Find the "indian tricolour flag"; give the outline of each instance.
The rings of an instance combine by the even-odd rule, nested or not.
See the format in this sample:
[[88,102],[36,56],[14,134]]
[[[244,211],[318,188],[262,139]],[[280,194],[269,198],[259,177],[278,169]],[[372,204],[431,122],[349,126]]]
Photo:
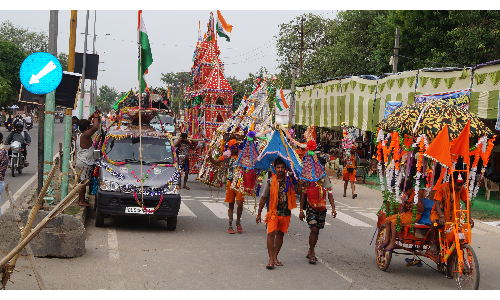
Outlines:
[[217,16],[218,16],[217,20],[217,24],[216,29],[219,36],[222,37],[226,38],[226,41],[230,42],[230,36],[232,29],[233,26],[228,24],[224,19],[219,10],[217,10]]
[[144,74],[147,74],[149,66],[152,64],[153,60],[151,50],[147,33],[142,16],[142,10],[138,10],[138,43],[139,51],[138,64],[138,68],[140,83],[140,93],[142,93],[146,87],[146,83],[144,78]]
[[279,110],[279,111],[283,111],[285,109],[289,109],[289,106],[286,101],[284,93],[282,89],[280,89],[280,95],[277,100],[276,104]]

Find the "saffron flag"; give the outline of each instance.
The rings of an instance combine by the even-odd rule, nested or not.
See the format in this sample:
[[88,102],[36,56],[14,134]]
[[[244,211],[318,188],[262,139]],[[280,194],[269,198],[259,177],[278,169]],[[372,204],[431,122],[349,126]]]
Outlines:
[[138,65],[140,85],[140,89],[139,93],[143,92],[146,86],[146,83],[144,79],[144,74],[147,74],[149,66],[152,64],[153,60],[151,50],[147,33],[142,16],[142,10],[138,10],[138,36],[139,56]]
[[451,160],[450,147],[448,133],[448,128],[446,123],[443,128],[433,141],[429,146],[427,150],[425,151],[424,156],[433,160],[448,168],[452,166]]
[[287,108],[288,110],[289,106],[287,103],[282,89],[280,89],[280,94],[283,105],[286,110]]
[[219,10],[217,10],[217,14],[218,18],[217,21],[217,25],[216,29],[219,36],[222,37],[226,38],[226,41],[230,42],[230,36],[232,29],[233,26],[228,24],[225,20],[221,14]]
[[469,148],[469,143],[470,123],[470,119],[458,137],[453,141],[453,145],[450,151],[451,153],[452,154],[459,155],[463,157],[463,162],[467,164],[468,166],[470,165]]

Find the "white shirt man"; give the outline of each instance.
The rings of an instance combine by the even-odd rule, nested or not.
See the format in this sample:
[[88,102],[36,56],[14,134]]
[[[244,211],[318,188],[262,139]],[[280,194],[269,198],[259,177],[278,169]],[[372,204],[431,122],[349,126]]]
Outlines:
[[26,116],[25,120],[26,124],[31,123],[32,123],[32,119],[30,115]]

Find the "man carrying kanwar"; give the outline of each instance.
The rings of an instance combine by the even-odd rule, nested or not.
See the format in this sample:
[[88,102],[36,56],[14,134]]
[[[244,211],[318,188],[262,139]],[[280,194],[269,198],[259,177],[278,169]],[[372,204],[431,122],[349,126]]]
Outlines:
[[243,206],[244,196],[241,192],[231,189],[231,185],[234,178],[236,168],[239,155],[238,144],[237,139],[231,139],[227,144],[228,148],[219,158],[215,159],[212,156],[212,151],[209,152],[208,157],[209,161],[214,165],[217,165],[226,161],[228,162],[227,167],[227,177],[225,202],[229,203],[228,215],[229,219],[229,227],[227,233],[234,234],[235,232],[232,226],[234,209],[235,201],[237,204],[237,218],[236,222],[237,232],[241,234],[243,231],[241,224],[241,218],[243,210]]
[[[303,222],[305,217],[311,231],[309,234],[309,249],[306,256],[310,264],[315,264],[317,260],[314,250],[318,241],[319,231],[325,227],[325,221],[327,212],[325,200],[328,194],[328,200],[332,208],[332,217],[336,219],[337,213],[335,210],[335,204],[332,193],[332,187],[329,178],[324,171],[317,177],[321,177],[319,179],[309,176],[309,180],[300,175],[301,181],[305,179],[305,183],[304,182],[300,200],[300,210],[299,219]],[[324,168],[326,161],[323,157],[315,158],[313,164],[317,164],[318,160]],[[319,164],[312,168],[302,168],[302,172],[310,172],[311,169],[320,170]],[[308,154],[304,159],[310,159]],[[301,184],[299,182],[299,189],[301,188]],[[306,214],[304,215],[304,209],[306,210]]]
[[290,222],[291,210],[297,207],[294,186],[291,178],[287,174],[287,167],[282,158],[278,157],[273,163],[276,173],[266,183],[263,190],[256,219],[257,225],[261,220],[261,214],[268,197],[269,197],[269,208],[264,220],[264,222],[267,226],[267,246],[269,257],[269,261],[265,268],[269,269],[273,269],[277,266],[284,266],[277,257],[282,246],[284,234],[286,233]]
[[355,192],[356,168],[355,156],[356,146],[353,145],[351,149],[347,150],[346,149],[346,154],[344,156],[344,167],[343,172],[344,190],[343,197],[346,197],[346,192],[349,180],[351,184],[352,196],[353,199],[358,195],[353,192]]

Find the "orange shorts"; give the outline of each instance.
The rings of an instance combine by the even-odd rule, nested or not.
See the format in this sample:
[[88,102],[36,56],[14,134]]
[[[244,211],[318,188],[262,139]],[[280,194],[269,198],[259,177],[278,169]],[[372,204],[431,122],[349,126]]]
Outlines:
[[347,173],[343,173],[343,179],[344,181],[348,180],[349,181],[354,182],[356,181],[355,177],[355,173],[349,173],[345,172]]
[[237,201],[244,201],[244,195],[241,193],[234,190],[230,188],[231,184],[231,181],[228,180],[227,183],[226,193],[225,200],[224,202],[233,203],[235,203],[235,197]]
[[278,216],[276,215],[274,220],[268,220],[267,225],[267,232],[268,234],[274,231],[278,230],[284,233],[286,233],[290,223],[291,216]]
[[[413,215],[413,213],[411,210],[403,213],[398,214],[400,215],[400,223],[403,224],[411,224]],[[395,215],[393,215],[387,218],[386,221],[390,221],[392,224],[397,225],[397,214]],[[421,216],[421,214],[417,213],[415,222],[417,222],[420,220]]]

